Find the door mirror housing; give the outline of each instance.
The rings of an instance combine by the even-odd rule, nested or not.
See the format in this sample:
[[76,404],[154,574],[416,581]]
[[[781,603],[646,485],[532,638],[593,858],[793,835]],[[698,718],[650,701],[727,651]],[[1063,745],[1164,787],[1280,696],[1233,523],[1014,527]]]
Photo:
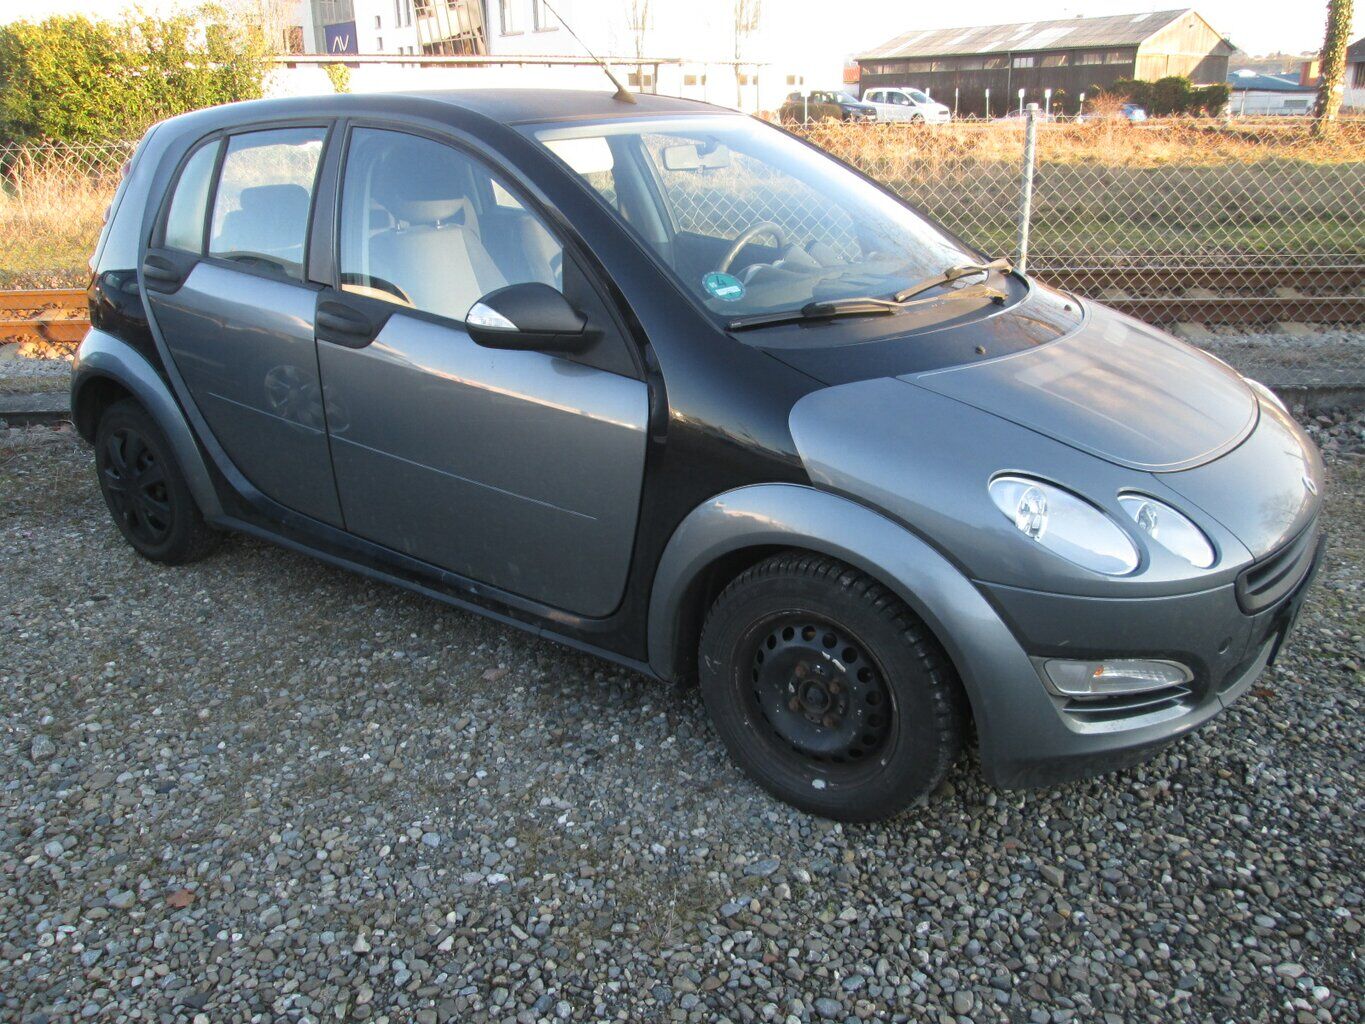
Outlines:
[[530,282],[510,285],[486,294],[472,305],[466,316],[465,327],[471,338],[480,345],[494,349],[534,350],[554,352],[577,352],[586,347],[591,337],[586,317],[572,306],[561,292],[543,283]]

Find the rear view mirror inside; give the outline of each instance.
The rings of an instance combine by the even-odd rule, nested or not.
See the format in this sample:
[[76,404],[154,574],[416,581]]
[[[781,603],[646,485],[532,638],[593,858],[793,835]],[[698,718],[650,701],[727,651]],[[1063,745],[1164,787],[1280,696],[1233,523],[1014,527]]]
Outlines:
[[685,143],[667,146],[663,150],[663,163],[666,170],[677,171],[724,168],[730,166],[730,152],[727,146],[719,143],[713,143],[708,146],[701,143]]

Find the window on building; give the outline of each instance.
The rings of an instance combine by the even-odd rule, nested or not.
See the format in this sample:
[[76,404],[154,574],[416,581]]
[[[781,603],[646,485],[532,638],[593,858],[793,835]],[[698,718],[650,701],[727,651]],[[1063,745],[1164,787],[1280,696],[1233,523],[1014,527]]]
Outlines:
[[558,22],[542,0],[532,0],[532,6],[533,26],[536,31],[550,31],[558,28]]
[[231,137],[222,164],[211,221],[209,254],[261,269],[273,269],[293,279],[302,280],[304,247],[312,192],[322,148],[323,129],[295,128],[250,132]]
[[1035,59],[1032,55],[1014,56],[1011,64],[1015,68],[1031,68],[1035,66]]
[[628,85],[638,87],[652,87],[654,83],[654,78],[652,74],[648,73],[642,74],[639,72],[630,72],[628,76]]
[[1102,51],[1092,51],[1079,53],[1075,59],[1075,64],[1080,65],[1098,65],[1104,63],[1105,55]]
[[1132,62],[1133,58],[1127,51],[1119,50],[1106,51],[1105,58],[1105,64],[1120,64]]
[[382,19],[380,15],[374,15],[374,28],[377,30],[382,28]]
[[905,67],[906,73],[924,73],[933,70],[933,62],[928,60],[913,60],[906,62]]
[[968,57],[966,58],[959,58],[956,65],[958,70],[979,70],[984,68],[985,62],[983,58]]
[[1353,69],[1353,73],[1351,79],[1353,88],[1365,88],[1365,60],[1352,65]]
[[521,0],[500,0],[500,27],[503,35],[518,34],[521,30],[521,25],[518,8]]
[[1040,66],[1045,67],[1057,67],[1066,66],[1068,62],[1066,54],[1049,54],[1041,56]]
[[1007,68],[1007,58],[1000,56],[995,57],[988,57],[983,60],[983,67],[987,70],[995,70]]
[[381,54],[385,52],[384,50],[384,46],[382,37],[376,36],[376,52]]

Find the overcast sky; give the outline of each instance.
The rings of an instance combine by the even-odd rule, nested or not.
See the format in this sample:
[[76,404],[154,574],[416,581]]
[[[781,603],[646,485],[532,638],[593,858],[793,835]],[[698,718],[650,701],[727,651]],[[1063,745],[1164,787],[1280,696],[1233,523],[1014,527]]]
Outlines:
[[[777,44],[805,58],[837,50],[840,56],[859,53],[912,28],[939,28],[1103,14],[1138,13],[1179,7],[1173,0],[1103,0],[1088,2],[1048,0],[972,0],[966,3],[927,3],[917,0],[777,0],[763,0],[765,32],[770,35],[769,45]],[[1316,50],[1321,44],[1325,22],[1326,0],[1203,0],[1193,6],[1238,47],[1251,54]],[[127,0],[6,0],[0,13],[0,21],[42,17],[53,12],[114,16],[129,5]],[[1353,39],[1365,34],[1365,4],[1358,3]],[[174,0],[140,0],[147,10],[179,6]],[[613,3],[617,0],[576,0],[575,7],[580,13],[595,3]],[[673,3],[689,4],[692,0],[652,0],[661,7]],[[806,28],[820,23],[818,35]]]

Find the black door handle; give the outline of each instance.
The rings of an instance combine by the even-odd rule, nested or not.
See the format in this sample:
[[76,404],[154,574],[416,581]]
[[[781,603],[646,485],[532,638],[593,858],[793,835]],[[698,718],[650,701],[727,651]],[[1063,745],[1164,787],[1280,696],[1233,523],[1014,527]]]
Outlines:
[[174,262],[167,258],[153,254],[145,258],[142,267],[143,274],[149,285],[158,291],[174,291],[183,282],[183,272]]
[[368,318],[349,306],[333,301],[319,302],[315,317],[315,328],[318,339],[350,347],[363,347],[372,341],[376,332],[375,324]]

